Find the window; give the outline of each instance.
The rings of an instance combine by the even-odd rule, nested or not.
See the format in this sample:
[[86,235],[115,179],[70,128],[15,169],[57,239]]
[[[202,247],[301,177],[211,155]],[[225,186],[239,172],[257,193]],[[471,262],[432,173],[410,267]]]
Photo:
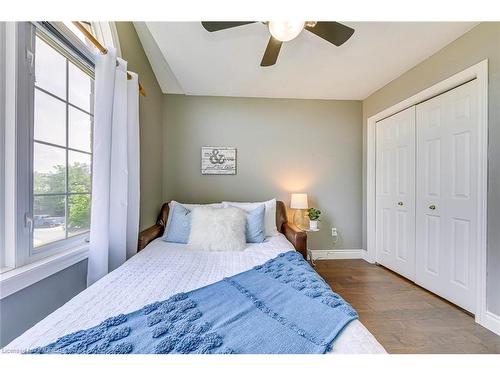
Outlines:
[[5,178],[0,190],[1,197],[0,232],[5,234],[0,239],[0,272],[11,270],[66,250],[75,249],[86,242],[89,236],[92,183],[93,91],[94,87],[92,53],[75,35],[69,35],[70,30],[54,23],[11,22],[0,28],[0,55],[2,66],[0,85],[6,88],[0,96],[2,112],[0,118],[5,125],[0,136],[1,147],[0,170]]
[[93,82],[91,76],[37,35],[35,45],[34,117],[33,126],[33,181],[32,200],[33,226],[32,247],[35,253],[48,245],[88,232],[90,227],[91,178],[92,162],[92,127],[93,119],[92,102]]

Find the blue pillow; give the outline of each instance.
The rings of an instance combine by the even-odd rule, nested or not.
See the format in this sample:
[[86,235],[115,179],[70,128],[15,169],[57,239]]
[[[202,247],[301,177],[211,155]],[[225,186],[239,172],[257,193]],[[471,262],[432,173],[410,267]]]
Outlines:
[[169,242],[187,244],[189,239],[190,232],[191,226],[191,211],[187,209],[183,206],[179,204],[173,204],[171,208],[171,212],[169,213],[170,219],[166,228],[162,241]]
[[265,205],[263,204],[252,210],[246,211],[246,243],[260,243],[264,242],[265,238]]

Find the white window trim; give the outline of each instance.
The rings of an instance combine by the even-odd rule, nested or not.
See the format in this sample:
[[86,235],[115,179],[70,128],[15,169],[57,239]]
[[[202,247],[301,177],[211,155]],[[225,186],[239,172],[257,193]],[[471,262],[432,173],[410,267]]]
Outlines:
[[5,235],[3,244],[5,252],[4,267],[8,269],[16,267],[16,256],[15,252],[16,246],[16,165],[16,106],[17,84],[17,23],[13,22],[5,23],[5,126],[4,173],[5,179],[4,192],[4,233]]
[[33,132],[32,126],[34,114],[34,79],[34,27],[30,22],[17,23],[16,64],[17,73],[16,78],[16,99],[15,127],[16,149],[14,162],[16,191],[15,222],[16,243],[15,266],[20,267],[30,262],[33,220],[29,221],[29,216],[33,217],[31,207],[33,173],[31,168],[33,157],[33,148],[32,144]]
[[67,251],[50,256],[37,261],[5,272],[0,275],[0,300],[23,289],[54,274],[63,270],[79,262],[88,258],[88,243]]
[[[28,28],[33,26],[29,23],[8,22],[0,24],[0,61],[5,69],[0,72],[4,80],[0,80],[0,86],[5,85],[5,89],[0,96],[0,107],[4,116],[0,117],[2,127],[0,137],[0,142],[4,142],[5,146],[4,151],[0,157],[0,172],[3,172],[0,181],[0,193],[3,200],[4,206],[0,216],[0,234],[6,234],[0,237],[0,251],[4,245],[5,263],[0,270],[0,300],[81,261],[88,258],[88,244],[85,240],[88,234],[81,235],[54,246],[54,251],[38,255],[31,255],[25,233],[26,229],[22,212],[29,212],[30,202],[25,200],[27,192],[21,191],[17,187],[30,185],[25,182],[30,176],[32,171],[23,170],[19,176],[18,163],[23,163],[27,157],[31,157],[25,150],[28,143],[24,136],[27,130],[26,123],[29,118],[21,111],[17,111],[17,103],[27,103],[26,90],[19,86],[19,71],[26,71],[27,60],[24,48],[19,49],[19,39],[28,37]],[[26,77],[22,80],[21,85],[26,85],[32,77]],[[18,126],[20,121],[25,122]]]
[[[6,97],[5,93],[6,89],[6,63],[6,23],[0,22],[0,65],[2,68],[0,72],[0,150],[5,150],[5,127],[6,123],[5,104]],[[5,255],[4,251],[5,247],[5,152],[0,152],[0,268],[4,268],[5,261],[4,257]]]

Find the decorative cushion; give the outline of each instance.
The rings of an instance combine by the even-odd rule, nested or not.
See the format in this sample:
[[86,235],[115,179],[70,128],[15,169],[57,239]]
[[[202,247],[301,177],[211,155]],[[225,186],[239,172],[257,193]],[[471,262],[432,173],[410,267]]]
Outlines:
[[228,202],[226,201],[222,202],[225,208],[231,206],[240,208],[246,210],[251,210],[256,208],[260,205],[265,204],[265,236],[273,236],[278,234],[276,223],[276,199],[272,199],[264,202]]
[[265,204],[261,204],[253,209],[246,209],[246,243],[260,243],[264,242],[265,238]]
[[191,211],[180,204],[176,202],[172,202],[169,214],[169,219],[166,226],[164,235],[162,239],[166,242],[182,243],[184,244],[188,243],[189,236],[191,228]]
[[218,251],[240,251],[245,249],[246,245],[245,231],[246,221],[246,215],[244,210],[235,207],[221,208],[203,206],[195,207],[191,212],[191,230],[188,243],[189,248],[195,250]]

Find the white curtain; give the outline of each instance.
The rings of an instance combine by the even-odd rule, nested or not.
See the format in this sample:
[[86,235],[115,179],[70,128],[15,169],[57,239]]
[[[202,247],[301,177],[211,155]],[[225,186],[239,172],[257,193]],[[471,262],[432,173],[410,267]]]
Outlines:
[[90,285],[116,268],[136,253],[139,225],[139,146],[138,79],[136,73],[130,73],[133,79],[127,80],[127,62],[118,58],[115,48],[109,48],[107,54],[96,55],[94,122],[92,197],[90,247],[87,284]]

